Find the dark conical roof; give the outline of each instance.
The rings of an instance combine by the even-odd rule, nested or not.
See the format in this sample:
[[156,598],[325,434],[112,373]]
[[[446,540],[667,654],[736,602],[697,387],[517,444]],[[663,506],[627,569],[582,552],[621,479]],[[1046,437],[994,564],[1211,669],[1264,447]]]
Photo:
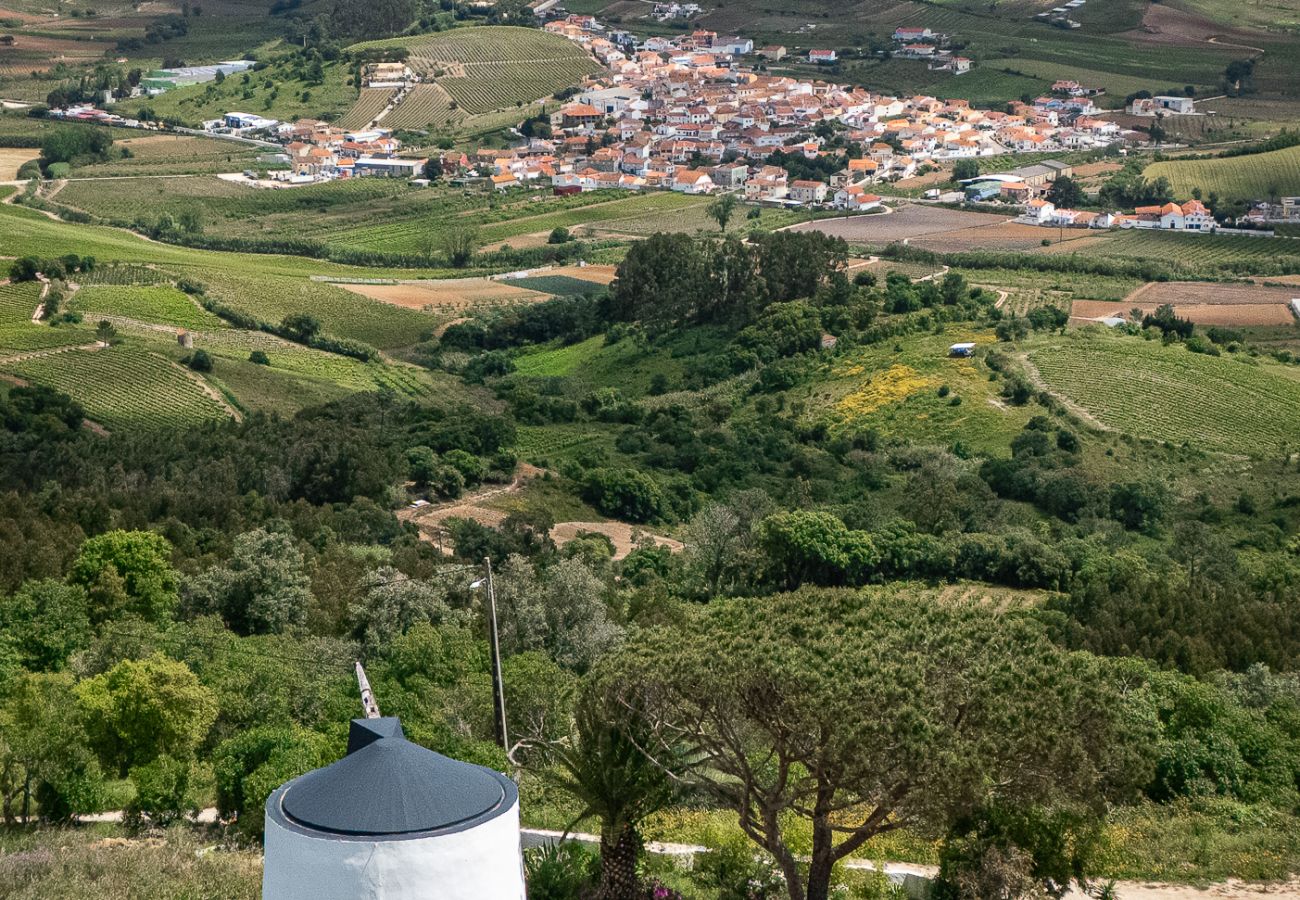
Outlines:
[[451,759],[406,740],[396,719],[354,721],[349,755],[327,767],[310,772],[286,785],[279,803],[288,819],[306,828],[343,835],[397,835],[455,829],[474,820],[491,819],[497,811],[514,802],[508,779],[486,768]]

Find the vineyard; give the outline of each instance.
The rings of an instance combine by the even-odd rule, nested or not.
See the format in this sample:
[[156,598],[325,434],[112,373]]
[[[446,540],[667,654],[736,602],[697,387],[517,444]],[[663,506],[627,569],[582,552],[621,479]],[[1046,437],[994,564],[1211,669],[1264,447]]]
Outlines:
[[222,405],[203,391],[184,371],[164,358],[140,348],[126,345],[94,351],[75,350],[60,354],[35,358],[6,366],[5,370],[24,378],[46,384],[66,393],[83,405],[90,417],[111,427],[125,427],[152,430],[170,426],[197,424],[225,419],[228,414]]
[[391,88],[363,88],[357,102],[337,124],[342,128],[351,129],[363,129],[381,113],[396,94],[396,90]]
[[8,324],[0,325],[0,358],[36,351],[48,350],[91,343],[95,340],[93,331],[85,329],[64,326],[56,328],[28,323],[29,324]]
[[439,84],[419,84],[412,88],[406,96],[383,121],[384,127],[397,128],[422,128],[429,125],[435,126],[452,124],[464,118],[464,113],[452,107],[452,98]]
[[[1116,232],[1089,242],[1087,252],[1110,256],[1131,257],[1165,262],[1194,271],[1214,268],[1227,264],[1247,262],[1269,264],[1284,263],[1292,265],[1300,263],[1300,241],[1247,235],[1199,235],[1134,229]],[[1063,245],[1063,252],[1073,252],[1068,243]]]
[[440,323],[440,318],[419,311],[371,301],[336,286],[295,277],[264,277],[255,281],[238,271],[212,269],[202,271],[201,277],[207,283],[209,296],[267,322],[278,323],[287,315],[303,312],[313,315],[320,321],[326,334],[362,341],[382,349],[409,346],[417,342]]
[[34,281],[21,283],[0,285],[0,324],[19,323],[29,323],[39,301],[40,285]]
[[150,135],[142,137],[132,137],[115,142],[114,149],[126,155],[121,158],[95,163],[86,167],[86,175],[105,176],[155,175],[209,172],[224,172],[241,169],[255,163],[262,151],[232,142],[196,136]]
[[972,284],[993,291],[1006,291],[1007,298],[1002,308],[1004,313],[1023,315],[1038,307],[1053,306],[1069,312],[1074,301],[1087,300],[1121,301],[1140,283],[1137,279],[1076,273],[1060,273],[999,269],[974,269],[970,270],[956,270]]
[[[469,116],[510,109],[545,98],[599,70],[599,66],[581,47],[563,38],[536,29],[502,26],[465,28],[413,38],[399,38],[354,45],[353,50],[399,46],[409,49],[409,64],[432,82],[416,86],[383,122],[394,128],[419,128],[430,124],[451,125]],[[364,96],[347,116],[359,119]]]
[[196,330],[221,328],[224,324],[221,319],[200,307],[184,293],[172,287],[133,287],[95,286],[83,287],[74,297],[74,308],[91,321],[96,314],[117,316],[140,321]]
[[1193,190],[1198,188],[1207,196],[1213,192],[1224,198],[1267,199],[1271,196],[1300,194],[1300,146],[1268,152],[1227,158],[1196,160],[1168,160],[1154,163],[1146,168],[1144,173],[1147,178],[1167,177],[1177,198],[1190,197]]
[[[195,335],[195,344],[219,359],[245,360],[254,349],[266,354],[270,371],[328,382],[350,392],[373,391],[385,386],[404,396],[423,396],[429,393],[430,385],[420,370],[388,366],[377,363],[365,363],[345,357],[303,347],[264,333],[232,329]],[[216,370],[219,374],[224,368],[220,362]]]
[[101,264],[90,272],[79,274],[78,281],[84,287],[95,286],[152,285],[170,280],[166,274],[150,266],[142,264]]
[[510,284],[536,291],[559,296],[567,296],[597,294],[602,291],[602,286],[597,283],[564,275],[541,275],[532,277],[511,280]]
[[1256,453],[1296,440],[1296,422],[1300,420],[1300,372],[1279,365],[1229,356],[1215,357],[1190,352],[1184,347],[1105,333],[1079,332],[1070,340],[1041,344],[1028,355],[1048,386],[1088,411],[1103,424],[1138,437],[1180,444],[1187,442],[1205,449],[1237,453]]
[[479,114],[532,102],[578,82],[595,69],[593,63],[584,56],[497,62],[464,65],[466,76],[440,79],[439,83],[456,102],[459,108],[468,114]]

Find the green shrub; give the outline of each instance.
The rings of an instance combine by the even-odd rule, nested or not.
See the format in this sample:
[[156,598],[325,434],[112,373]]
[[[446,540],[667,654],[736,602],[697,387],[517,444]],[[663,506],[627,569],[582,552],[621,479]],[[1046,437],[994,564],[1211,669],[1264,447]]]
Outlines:
[[189,763],[164,754],[159,756],[150,763],[131,768],[129,776],[135,788],[135,797],[124,812],[127,824],[139,826],[146,817],[153,824],[165,826],[177,820],[194,805],[189,791],[191,768]]
[[532,849],[525,852],[524,860],[529,900],[575,900],[585,895],[592,889],[599,875],[599,859],[595,854],[578,843],[570,842]]

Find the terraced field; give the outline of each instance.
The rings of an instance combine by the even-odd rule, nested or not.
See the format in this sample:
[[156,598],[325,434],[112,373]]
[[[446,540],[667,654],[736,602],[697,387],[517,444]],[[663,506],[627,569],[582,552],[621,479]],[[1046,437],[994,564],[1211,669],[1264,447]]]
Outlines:
[[1207,196],[1214,192],[1224,198],[1259,199],[1300,193],[1300,146],[1270,152],[1218,159],[1194,160],[1168,160],[1154,163],[1146,168],[1144,175],[1149,179],[1168,177],[1176,197],[1189,197],[1194,189],[1199,189]]
[[1138,437],[1232,453],[1255,453],[1300,439],[1300,370],[1247,357],[1214,357],[1190,352],[1180,345],[1163,346],[1159,342],[1091,330],[1072,334],[1070,338],[1038,341],[1027,356],[1048,387],[1090,413],[1103,425]]
[[226,419],[229,413],[222,404],[209,395],[180,367],[142,348],[124,345],[95,351],[75,350],[4,365],[3,370],[23,378],[49,385],[66,393],[82,404],[90,417],[113,428],[122,427],[151,430],[181,425],[191,426]]

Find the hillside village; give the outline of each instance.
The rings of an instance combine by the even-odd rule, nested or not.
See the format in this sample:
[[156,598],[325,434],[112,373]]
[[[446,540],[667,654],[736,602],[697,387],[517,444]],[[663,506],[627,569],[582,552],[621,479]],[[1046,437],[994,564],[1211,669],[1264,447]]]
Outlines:
[[[1128,130],[1102,113],[1094,99],[1105,91],[1067,79],[1056,80],[1049,94],[999,110],[974,108],[968,100],[892,96],[829,81],[769,73],[759,64],[788,58],[785,46],[755,47],[752,39],[700,29],[680,36],[638,39],[587,15],[563,15],[542,25],[545,31],[578,44],[602,65],[604,71],[576,86],[558,109],[522,123],[515,146],[446,151],[431,159],[401,155],[402,144],[379,118],[353,130],[311,119],[287,123],[235,110],[203,124],[208,134],[266,142],[288,167],[271,175],[283,186],[366,176],[447,180],[503,193],[521,188],[550,188],[556,195],[604,190],[665,190],[694,196],[734,192],[750,203],[781,207],[834,209],[862,213],[883,210],[885,186],[956,161],[1029,153],[1073,152],[1147,143],[1147,134]],[[929,191],[926,200],[1006,204],[1020,209],[1019,222],[1052,227],[1137,228],[1208,232],[1220,227],[1199,200],[1142,208],[1130,214],[1062,209],[1045,199],[1055,179],[1072,171],[1064,162],[1048,161],[962,180],[960,191]],[[969,70],[970,61],[950,54],[947,36],[926,28],[898,27],[892,37],[898,55],[927,59],[957,74]],[[401,61],[370,63],[363,69],[362,86],[396,90],[388,112],[425,77]],[[139,125],[92,107],[55,112],[68,119]],[[1172,110],[1187,98],[1158,97],[1134,102]],[[807,63],[835,63],[836,51],[810,49]]]

